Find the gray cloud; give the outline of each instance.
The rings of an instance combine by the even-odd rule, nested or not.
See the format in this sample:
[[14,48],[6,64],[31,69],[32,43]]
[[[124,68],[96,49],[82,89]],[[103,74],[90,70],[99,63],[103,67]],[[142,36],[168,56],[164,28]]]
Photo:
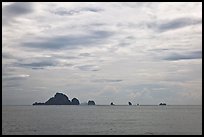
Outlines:
[[53,38],[41,38],[44,40],[41,42],[27,42],[23,43],[24,48],[25,47],[32,48],[47,49],[51,50],[64,49],[73,49],[78,48],[81,46],[89,46],[98,44],[103,43],[108,38],[113,35],[113,32],[107,31],[92,31],[89,35],[81,36],[60,36]]
[[79,56],[87,57],[91,55],[90,53],[80,53]]
[[47,56],[50,56],[53,58],[64,59],[70,59],[74,60],[75,59],[79,59],[79,57],[77,56],[73,56],[65,54],[58,54],[52,53]]
[[52,66],[56,66],[57,64],[55,62],[45,61],[40,61],[40,62],[26,63],[21,63],[18,65],[25,67],[38,68],[40,68]]
[[45,69],[42,67],[32,67],[31,69],[36,70],[40,69],[38,70]]
[[4,14],[15,16],[17,15],[24,14],[32,12],[32,4],[30,3],[20,2],[16,2],[11,4],[7,6],[6,6],[3,8]]
[[202,59],[202,51],[192,51],[194,52],[182,53],[184,54],[178,53],[172,53],[164,58],[164,60],[174,61],[175,60],[182,60],[197,59]]
[[103,11],[103,9],[94,7],[85,7],[87,8],[83,8],[83,11],[98,12]]
[[186,18],[176,18],[178,19],[174,19],[170,21],[159,23],[158,28],[157,26],[158,31],[163,32],[170,30],[178,29],[181,28],[192,25],[200,24],[202,23],[202,19]]
[[29,77],[30,79],[30,75],[26,74],[21,74],[23,73],[19,74],[16,74],[12,72],[8,72],[4,73],[2,71],[2,89],[5,88],[9,88],[9,89],[13,88],[15,90],[19,89],[21,86],[22,83],[23,85],[26,79],[27,81]]
[[36,57],[34,58],[28,58],[23,60],[23,59],[20,60],[12,64],[12,66],[17,67],[27,68],[36,69],[45,69],[47,67],[53,67],[59,65],[59,61],[55,58],[51,57]]
[[65,16],[70,15],[74,15],[80,12],[81,11],[75,10],[71,10],[61,9],[62,8],[58,9],[55,11],[51,13],[53,13],[57,15],[63,16],[67,15]]
[[[72,56],[68,55],[54,54],[48,54],[44,55],[39,54],[38,56],[33,56],[35,57],[25,55],[24,57],[20,56],[15,56],[7,52],[2,52],[2,59],[4,59],[7,63],[2,65],[2,72],[4,72],[13,71],[5,67],[7,67],[15,68],[16,67],[27,68],[36,70],[40,69],[44,69],[50,67],[48,68],[55,67],[70,67],[74,65],[73,63],[69,62],[70,60],[79,59],[79,57]],[[10,62],[9,59],[12,59]]]
[[5,78],[3,83],[2,81],[2,84],[3,88],[15,88],[20,86],[20,84],[15,82],[16,83],[12,82],[5,82],[6,79]]
[[59,8],[54,11],[51,11],[51,13],[53,13],[57,15],[64,16],[69,16],[78,14],[84,12],[88,11],[89,12],[99,12],[103,10],[98,8],[92,7],[86,7],[88,8],[83,8],[76,10],[77,9],[72,10],[63,8]]
[[124,80],[118,79],[94,79],[96,80],[92,80],[92,82],[97,82],[101,83],[108,82],[122,82]]
[[2,58],[9,59],[11,59],[16,58],[14,56],[7,52],[2,52]]
[[32,3],[24,2],[17,2],[10,4],[3,7],[2,12],[2,21],[4,25],[6,25],[15,18],[19,16],[24,15],[30,13],[34,11],[33,9],[33,5]]
[[159,48],[155,49],[151,49],[147,51],[154,51],[159,52],[172,50],[172,48]]
[[77,68],[83,71],[99,71],[99,70],[98,66],[92,65],[80,65],[82,66],[77,66]]
[[[20,73],[16,72],[13,70],[4,66],[2,66],[2,84],[2,88],[7,88],[18,87],[22,81],[23,82],[25,80],[26,80],[31,76],[29,75],[24,73],[24,74],[22,73],[18,74]],[[3,71],[5,69],[7,69],[7,72]]]
[[48,58],[44,58],[40,57],[42,58],[36,58],[32,59],[30,58],[24,61],[20,61],[15,63],[13,63],[13,67],[14,66],[26,68],[37,69],[45,69],[49,67],[49,68],[52,67],[70,67],[74,65],[74,64],[66,62],[61,61],[61,58],[50,57]]
[[6,75],[2,76],[2,79],[5,80],[17,80],[24,79],[30,76],[26,74],[22,74],[20,75]]

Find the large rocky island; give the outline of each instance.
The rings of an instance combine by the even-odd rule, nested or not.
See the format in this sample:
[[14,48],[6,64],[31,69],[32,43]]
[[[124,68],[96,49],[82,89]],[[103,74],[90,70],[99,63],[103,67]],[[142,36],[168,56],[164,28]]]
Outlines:
[[73,98],[70,102],[69,98],[64,94],[62,93],[56,93],[55,96],[50,98],[49,100],[44,103],[38,103],[36,102],[32,104],[35,105],[79,105],[80,103],[78,99],[77,98]]

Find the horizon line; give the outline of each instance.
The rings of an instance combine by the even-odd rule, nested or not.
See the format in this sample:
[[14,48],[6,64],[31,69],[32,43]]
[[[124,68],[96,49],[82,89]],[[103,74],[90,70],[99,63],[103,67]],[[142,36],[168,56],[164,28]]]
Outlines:
[[[130,105],[126,104],[128,105],[124,104],[118,104],[118,105],[116,104],[112,105],[108,104],[100,104],[92,105],[84,104],[80,104],[78,105],[35,105],[38,106],[162,106],[164,105],[154,104],[141,104],[137,105],[137,104]],[[202,106],[202,104],[167,104],[164,106]],[[3,105],[2,103],[2,106],[34,106],[32,104],[28,105],[29,104],[19,105]]]

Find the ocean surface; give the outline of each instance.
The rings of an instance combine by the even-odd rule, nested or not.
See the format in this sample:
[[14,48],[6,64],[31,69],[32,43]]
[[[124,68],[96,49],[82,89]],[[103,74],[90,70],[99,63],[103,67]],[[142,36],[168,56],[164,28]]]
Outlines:
[[107,106],[103,105],[99,106],[70,106],[65,106],[2,106],[2,134],[5,135],[9,134],[28,135],[36,135],[40,134],[45,135],[66,135],[70,134],[87,135],[132,135],[130,134],[139,135],[179,135],[202,134],[202,106]]

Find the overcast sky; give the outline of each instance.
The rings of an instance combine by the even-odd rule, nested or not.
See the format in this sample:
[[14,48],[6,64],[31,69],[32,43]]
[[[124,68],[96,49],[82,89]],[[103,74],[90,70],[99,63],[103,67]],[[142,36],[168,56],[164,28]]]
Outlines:
[[125,3],[120,2],[114,3],[87,3],[61,3],[21,3],[2,3],[2,99],[3,105],[30,105],[35,102],[45,102],[57,92],[61,92],[67,95],[71,99],[75,97],[82,103],[92,99],[98,104],[110,104],[111,101],[117,104],[127,104],[129,100],[134,104],[158,104],[163,101],[169,104],[178,104],[182,105],[187,104],[202,104],[202,2],[188,3],[166,3],[149,3],[151,2]]

